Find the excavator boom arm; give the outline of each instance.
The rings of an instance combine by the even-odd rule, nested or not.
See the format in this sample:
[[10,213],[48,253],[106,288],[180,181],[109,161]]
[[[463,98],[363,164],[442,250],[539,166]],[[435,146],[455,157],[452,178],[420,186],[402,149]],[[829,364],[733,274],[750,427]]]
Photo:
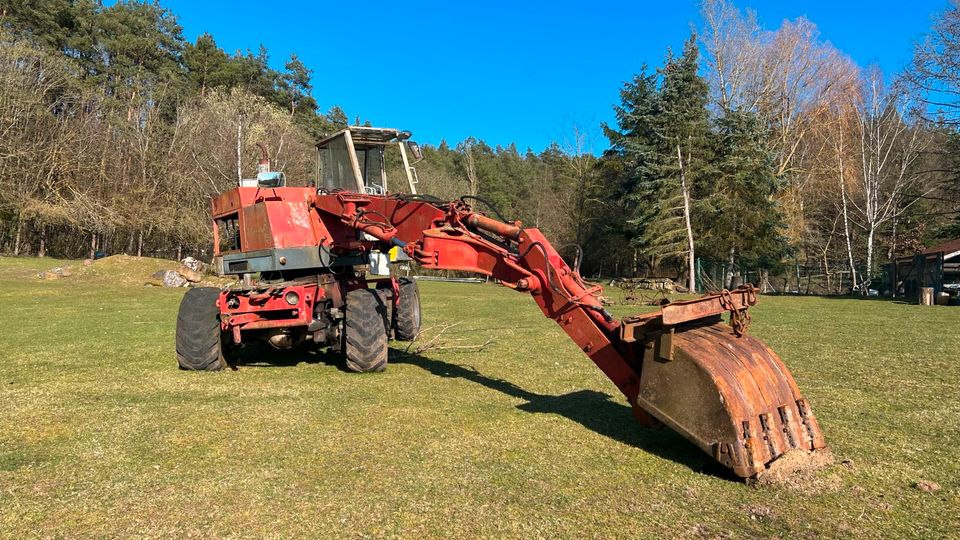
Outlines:
[[[463,199],[445,204],[432,199],[369,195],[343,192],[317,195],[313,206],[382,243],[399,247],[426,269],[469,271],[493,277],[503,285],[531,295],[545,316],[555,321],[626,397],[639,421],[646,425],[666,424],[743,478],[762,474],[773,461],[792,449],[810,453],[826,448],[823,436],[807,401],[801,395],[789,371],[776,354],[760,341],[744,334],[749,321],[748,308],[757,302],[752,287],[710,294],[695,300],[665,304],[659,311],[615,320],[598,300],[600,288],[586,283],[575,269],[571,269],[539,230],[493,219],[474,210]],[[731,313],[731,326],[721,322],[722,313]]]

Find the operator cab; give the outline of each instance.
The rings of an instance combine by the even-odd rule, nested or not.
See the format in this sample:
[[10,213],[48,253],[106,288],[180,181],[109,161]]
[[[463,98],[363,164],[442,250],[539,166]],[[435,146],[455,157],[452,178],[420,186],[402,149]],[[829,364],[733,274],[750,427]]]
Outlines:
[[[412,133],[393,129],[358,126],[351,126],[321,140],[317,145],[317,167],[318,189],[330,190],[344,190],[373,195],[384,195],[391,189],[416,194],[417,174],[413,165],[423,159],[418,144],[408,140]],[[398,148],[403,172],[388,185],[387,165],[390,156],[386,151],[393,147]],[[390,185],[396,181],[400,185]]]

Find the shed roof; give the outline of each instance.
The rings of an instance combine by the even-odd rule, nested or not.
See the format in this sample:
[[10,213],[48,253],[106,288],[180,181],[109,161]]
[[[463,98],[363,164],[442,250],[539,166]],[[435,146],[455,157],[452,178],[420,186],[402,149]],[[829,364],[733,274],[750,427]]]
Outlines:
[[923,255],[932,256],[942,252],[945,261],[960,257],[960,237],[925,249],[915,254],[906,254],[897,258],[897,264],[910,264],[915,255]]
[[898,265],[911,264],[915,255],[922,255],[933,256],[942,252],[945,261],[960,257],[960,237],[925,249],[915,254],[908,254],[902,255],[896,259]]
[[955,256],[960,255],[960,237],[946,242],[942,244],[925,249],[920,253],[925,254],[934,254],[943,252],[945,258],[950,258],[951,255]]

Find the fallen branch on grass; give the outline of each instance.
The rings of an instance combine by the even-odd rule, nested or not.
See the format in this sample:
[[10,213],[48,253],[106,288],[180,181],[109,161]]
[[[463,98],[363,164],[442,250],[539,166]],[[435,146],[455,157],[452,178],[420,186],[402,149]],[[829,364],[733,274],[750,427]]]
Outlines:
[[[407,354],[419,354],[429,350],[439,351],[446,350],[470,350],[473,352],[480,352],[495,341],[489,337],[484,343],[468,345],[450,344],[441,340],[441,338],[446,331],[461,324],[461,321],[449,324],[435,326],[423,329],[417,334],[413,341],[408,344],[404,351]],[[439,331],[424,343],[417,343],[425,333],[439,327]],[[454,339],[451,341],[462,341],[462,339]]]

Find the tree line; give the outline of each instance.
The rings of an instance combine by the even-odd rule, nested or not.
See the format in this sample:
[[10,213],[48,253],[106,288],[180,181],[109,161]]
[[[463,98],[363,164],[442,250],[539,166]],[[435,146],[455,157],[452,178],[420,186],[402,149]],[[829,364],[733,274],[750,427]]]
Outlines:
[[[915,47],[914,60],[901,74],[860,66],[820,36],[814,23],[801,18],[769,30],[727,0],[704,1],[702,23],[677,52],[667,50],[660,66],[642,66],[621,88],[612,123],[599,126],[571,125],[543,152],[491,146],[478,139],[424,147],[425,160],[418,165],[421,191],[442,197],[477,196],[506,218],[539,227],[573,260],[580,251],[584,275],[666,275],[697,289],[734,285],[749,278],[780,289],[800,265],[825,276],[828,290],[875,288],[883,263],[960,233],[957,150],[960,97],[960,9],[946,9]],[[314,142],[351,122],[339,106],[321,110],[311,85],[311,71],[293,55],[280,72],[269,67],[267,50],[225,52],[208,33],[188,43],[173,14],[156,3],[121,1],[107,8],[91,0],[1,0],[0,17],[0,250],[9,253],[75,257],[94,252],[161,255],[210,255],[209,198],[255,172],[257,141],[269,145],[275,165],[293,182],[308,185],[314,174]]]
[[314,173],[313,140],[348,123],[344,112],[336,106],[321,114],[312,93],[310,70],[294,55],[280,72],[269,68],[267,50],[225,53],[208,33],[187,43],[174,15],[156,3],[119,2],[107,8],[91,0],[3,1],[0,5],[0,235],[4,253],[75,257],[94,252],[175,255],[208,252],[211,243],[208,213],[210,196],[236,185],[237,179],[255,172],[257,141],[269,142],[276,165],[304,183]]

